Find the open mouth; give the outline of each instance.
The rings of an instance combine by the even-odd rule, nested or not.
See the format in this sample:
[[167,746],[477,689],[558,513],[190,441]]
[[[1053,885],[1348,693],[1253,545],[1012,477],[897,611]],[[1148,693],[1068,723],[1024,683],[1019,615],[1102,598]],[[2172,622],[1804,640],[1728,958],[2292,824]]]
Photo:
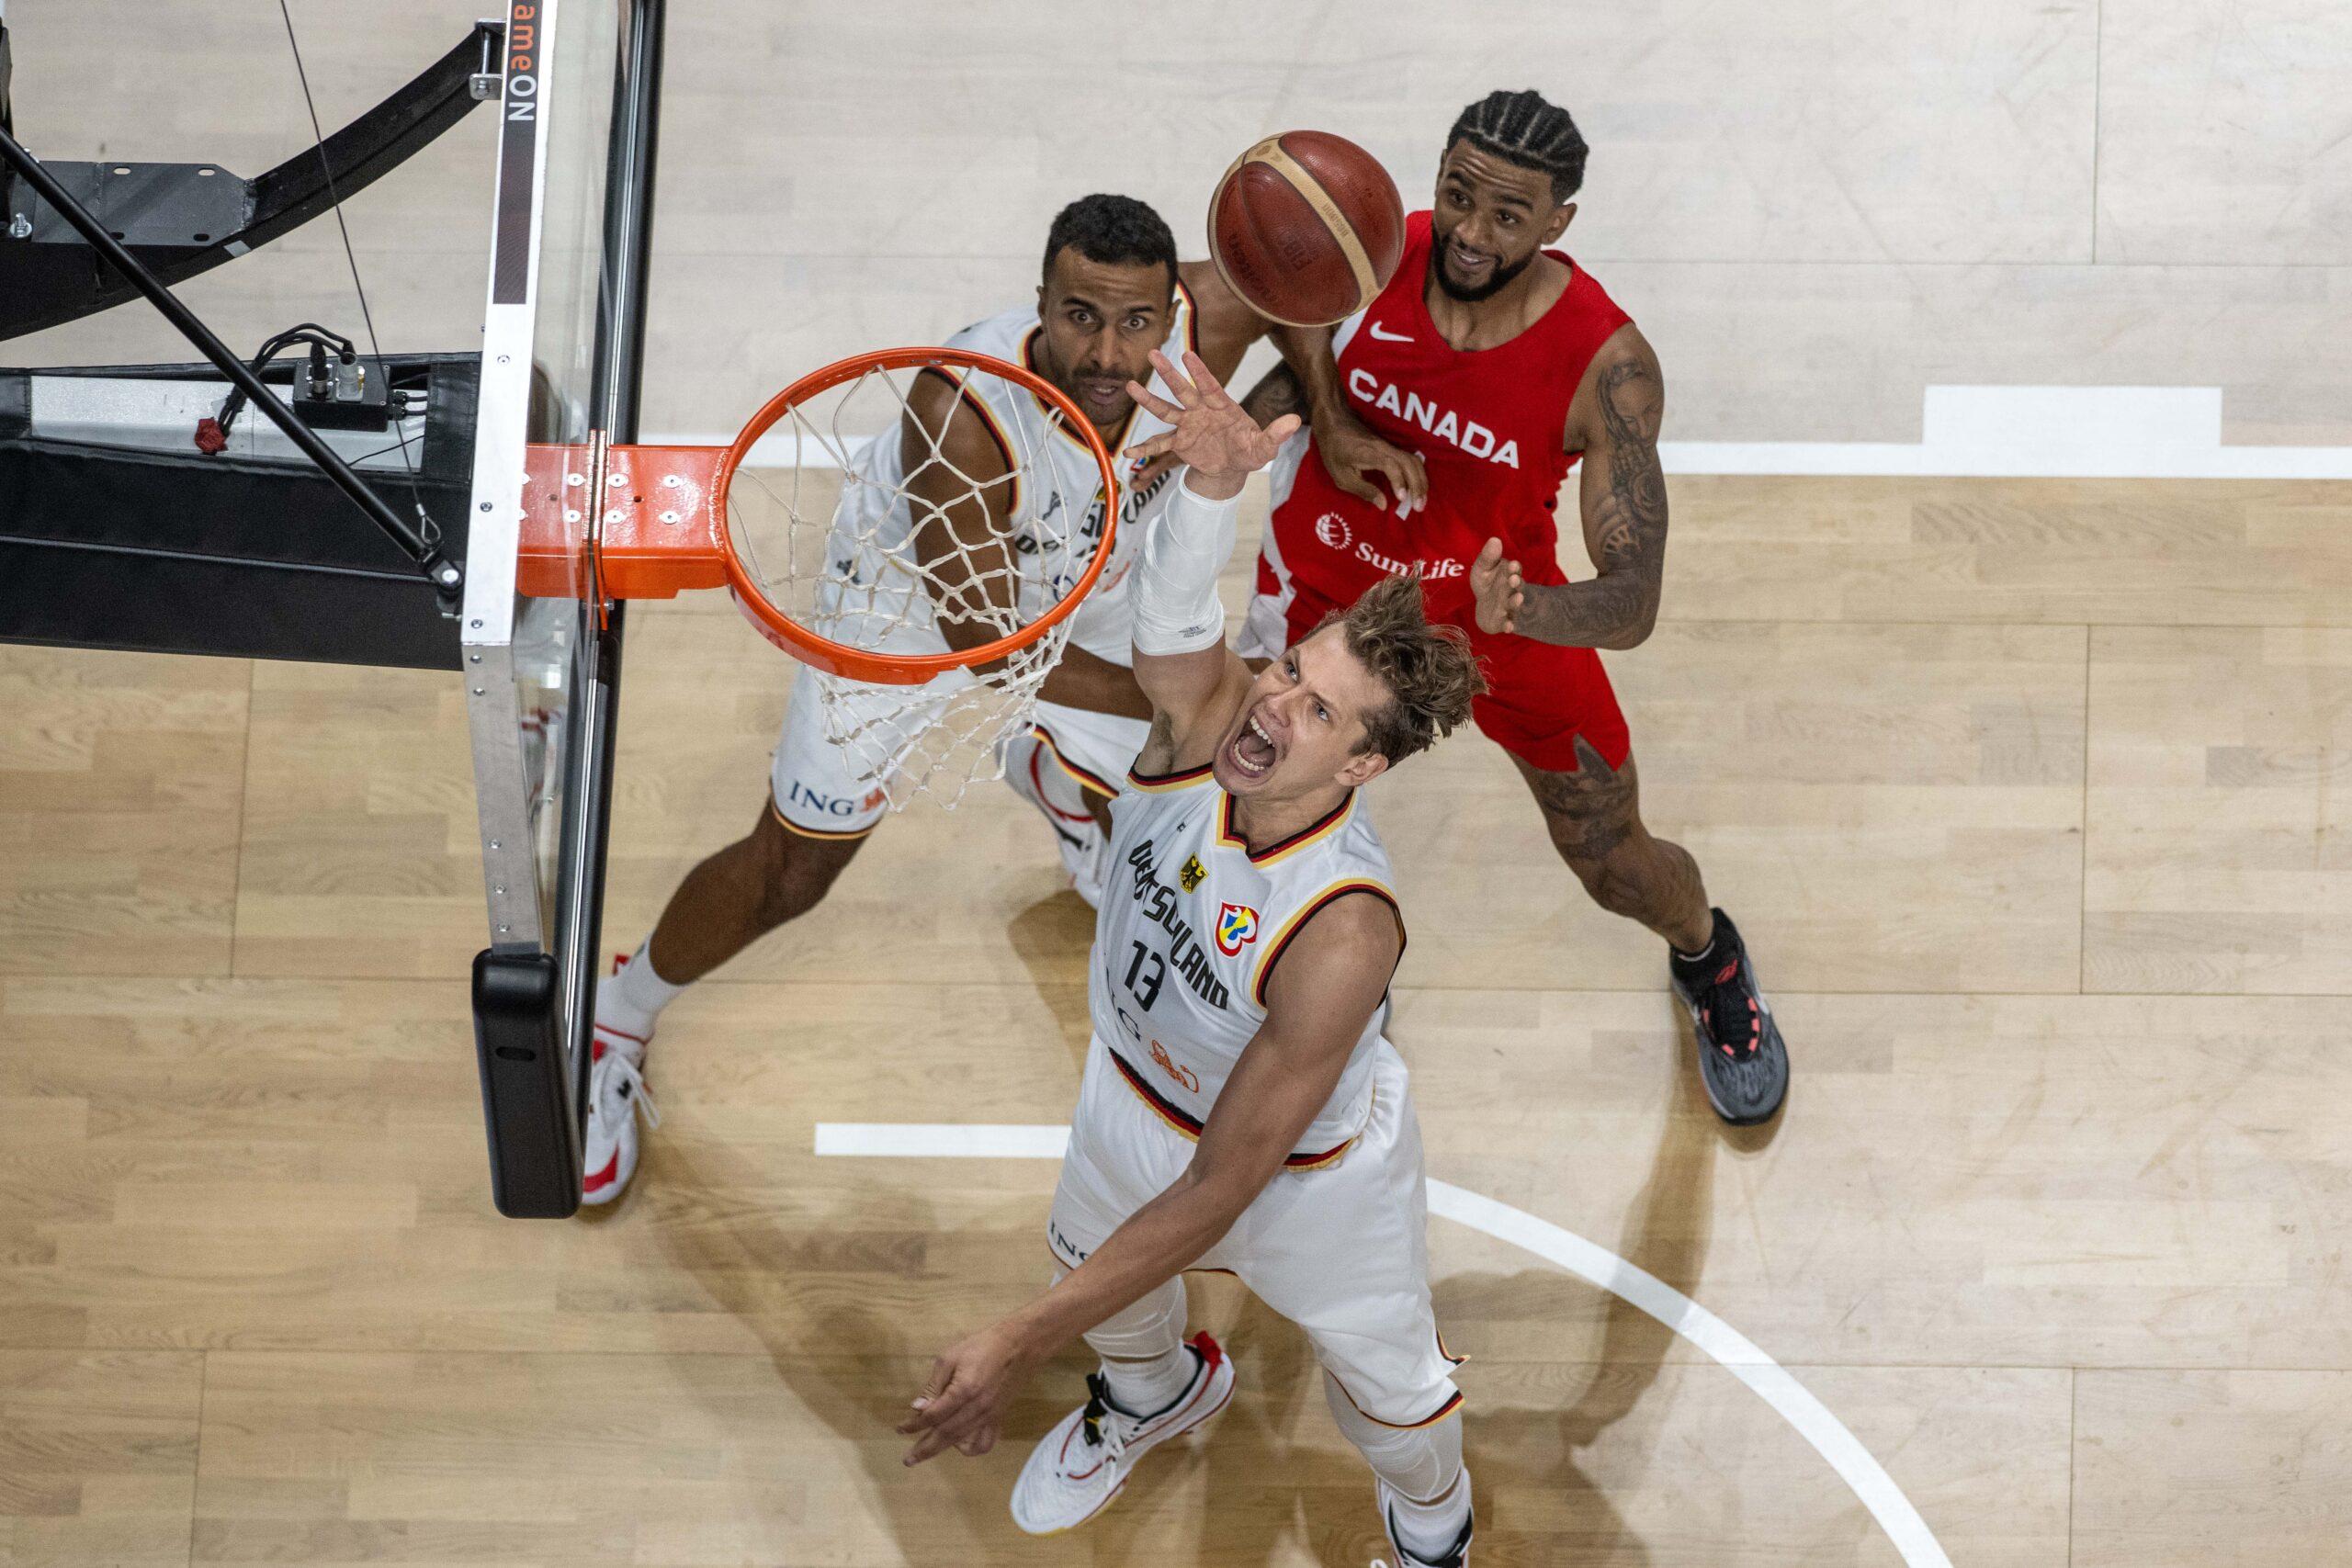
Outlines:
[[1098,411],[1111,411],[1126,400],[1125,381],[1114,378],[1080,377],[1078,381],[1077,389],[1080,400],[1090,408]]
[[1226,757],[1232,769],[1243,779],[1253,781],[1266,777],[1279,760],[1282,750],[1253,712],[1226,745]]
[[1482,277],[1494,265],[1496,257],[1465,250],[1457,244],[1449,243],[1447,250],[1448,259],[1455,274],[1471,278]]

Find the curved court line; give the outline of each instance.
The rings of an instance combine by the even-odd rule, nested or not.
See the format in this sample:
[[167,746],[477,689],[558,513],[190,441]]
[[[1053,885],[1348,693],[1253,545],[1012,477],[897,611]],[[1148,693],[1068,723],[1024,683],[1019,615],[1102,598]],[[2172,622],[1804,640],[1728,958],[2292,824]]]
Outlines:
[[[1628,1303],[1703,1351],[1771,1406],[1830,1464],[1883,1530],[1908,1568],[1951,1568],[1950,1561],[1925,1521],[1876,1460],[1822,1403],[1761,1349],[1695,1301],[1606,1248],[1512,1206],[1432,1179],[1427,1182],[1430,1212],[1539,1257]],[[820,1123],[816,1125],[814,1153],[830,1156],[1057,1158],[1065,1153],[1069,1129],[1059,1125],[1005,1124]]]
[[1920,1515],[1868,1450],[1817,1398],[1751,1341],[1681,1292],[1604,1247],[1508,1204],[1436,1179],[1427,1181],[1430,1211],[1545,1259],[1629,1303],[1706,1353],[1776,1410],[1827,1461],[1877,1521],[1909,1568],[1951,1568],[1950,1561]]

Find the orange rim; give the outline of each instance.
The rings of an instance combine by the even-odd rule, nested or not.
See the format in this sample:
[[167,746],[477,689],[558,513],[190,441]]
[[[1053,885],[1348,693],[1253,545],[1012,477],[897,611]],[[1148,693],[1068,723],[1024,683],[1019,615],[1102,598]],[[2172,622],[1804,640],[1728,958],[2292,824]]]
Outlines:
[[[1115,463],[1099,431],[1067,395],[1034,371],[995,356],[949,348],[910,347],[859,354],[806,375],[771,398],[748,423],[719,463],[710,502],[729,588],[741,611],[772,641],[823,672],[878,684],[920,684],[953,670],[992,662],[1032,644],[1068,617],[1092,589],[1115,547],[1119,506]],[[1094,457],[1102,476],[1105,531],[1091,559],[1070,592],[1036,620],[1001,638],[974,648],[934,654],[884,654],[828,639],[792,618],[767,598],[739,556],[728,519],[727,502],[732,479],[754,444],[798,404],[873,370],[924,367],[980,369],[1030,389],[1063,415]]]

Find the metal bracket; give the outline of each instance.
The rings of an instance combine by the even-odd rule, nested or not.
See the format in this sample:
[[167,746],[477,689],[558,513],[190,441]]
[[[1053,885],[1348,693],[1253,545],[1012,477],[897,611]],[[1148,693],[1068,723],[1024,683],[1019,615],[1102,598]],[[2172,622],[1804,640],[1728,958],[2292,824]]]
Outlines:
[[[198,248],[243,232],[251,219],[247,182],[216,164],[52,161],[43,165],[84,207],[101,220],[113,238],[133,247]],[[8,233],[34,243],[87,247],[80,232],[26,182],[11,181],[8,186]]]
[[670,598],[684,591],[728,586],[716,498],[718,476],[727,447],[609,445],[599,453],[585,446],[533,445],[526,449],[522,527],[517,549],[516,592],[530,597],[619,599]]
[[[164,285],[174,284],[247,254],[329,210],[337,194],[346,201],[425,146],[470,111],[480,96],[470,88],[486,51],[495,59],[504,23],[484,21],[401,88],[324,140],[247,181],[214,164],[57,164],[71,198],[107,216],[106,228]],[[0,197],[9,209],[0,227],[9,239],[45,241],[32,245],[0,243],[0,341],[42,330],[129,301],[141,291],[96,245],[81,245],[51,218],[28,183],[0,175]],[[5,108],[5,81],[0,79],[0,108]]]
[[498,46],[503,39],[504,18],[482,18],[476,23],[481,47],[481,61],[468,81],[468,90],[472,100],[478,102],[487,101],[500,95],[503,82],[503,69],[498,55]]

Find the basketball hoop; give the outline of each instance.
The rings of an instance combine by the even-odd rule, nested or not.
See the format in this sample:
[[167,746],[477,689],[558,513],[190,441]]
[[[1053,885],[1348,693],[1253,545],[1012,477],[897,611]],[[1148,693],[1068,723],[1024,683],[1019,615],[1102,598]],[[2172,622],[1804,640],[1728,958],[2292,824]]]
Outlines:
[[[858,355],[805,376],[768,400],[729,446],[535,446],[528,450],[517,592],[569,598],[587,581],[608,601],[671,597],[683,590],[723,587],[762,636],[815,670],[830,735],[897,807],[925,792],[951,806],[969,782],[1001,773],[1001,742],[1027,726],[1045,679],[1067,647],[1074,611],[1100,580],[1115,547],[1116,469],[1104,440],[1068,396],[1033,370],[984,354],[920,346]],[[947,420],[919,417],[910,400],[922,378],[934,377],[988,423],[1001,472],[969,474],[942,450]]]

